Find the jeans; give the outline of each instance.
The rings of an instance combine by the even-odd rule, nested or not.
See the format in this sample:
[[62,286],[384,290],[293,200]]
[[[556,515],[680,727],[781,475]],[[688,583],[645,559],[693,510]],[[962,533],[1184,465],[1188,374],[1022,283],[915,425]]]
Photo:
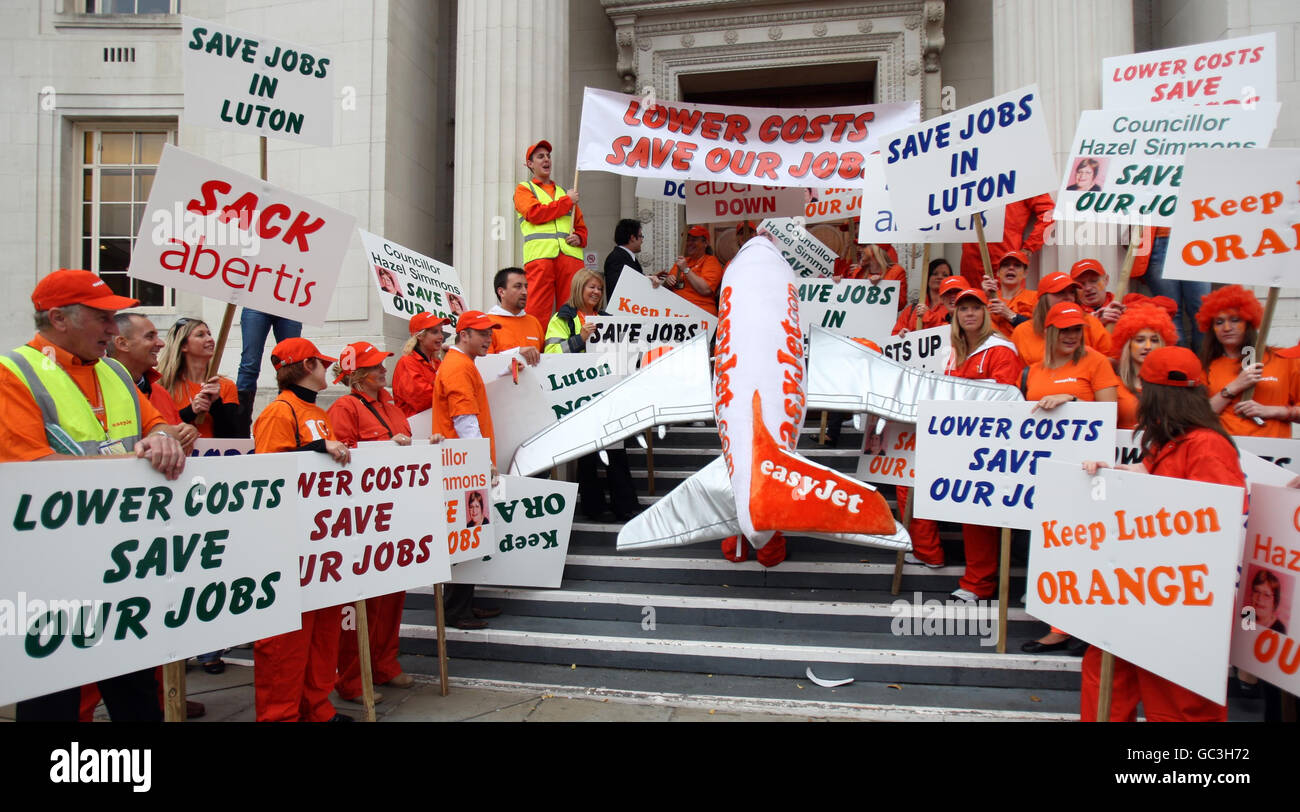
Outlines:
[[277,343],[286,339],[301,336],[303,326],[300,322],[250,309],[245,307],[241,316],[241,332],[243,348],[236,383],[237,390],[241,392],[255,390],[267,338],[273,329]]
[[[1180,343],[1194,351],[1198,350],[1202,341],[1202,335],[1196,323],[1196,314],[1201,305],[1201,298],[1211,292],[1211,283],[1191,281],[1163,279],[1163,270],[1168,244],[1168,236],[1157,236],[1153,242],[1148,269],[1143,279],[1153,296],[1166,296],[1176,303],[1179,311],[1174,320]],[[1185,314],[1190,327],[1185,332],[1181,322]]]

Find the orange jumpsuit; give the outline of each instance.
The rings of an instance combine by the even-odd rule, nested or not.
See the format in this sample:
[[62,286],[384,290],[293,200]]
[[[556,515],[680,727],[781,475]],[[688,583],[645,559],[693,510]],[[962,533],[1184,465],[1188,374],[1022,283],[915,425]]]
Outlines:
[[[1018,316],[1023,316],[1031,319],[1038,300],[1038,293],[1023,286],[1011,299],[1005,301],[1008,308]],[[997,314],[990,314],[993,326],[1006,337],[1011,338],[1014,328],[1010,321]]]
[[[524,265],[528,286],[528,295],[525,308],[541,324],[547,324],[558,306],[568,300],[573,277],[583,268],[583,261],[559,251],[555,257],[532,260]],[[549,204],[542,204],[526,182],[516,186],[514,197],[515,210],[528,222],[538,225],[553,221],[573,211],[572,233],[579,237],[581,248],[588,245],[588,231],[581,211],[567,194]],[[542,183],[534,178],[530,182],[539,187],[554,199],[557,184],[550,182]]]
[[431,408],[434,383],[440,362],[425,357],[417,348],[399,358],[395,366],[393,377],[393,391],[395,402],[407,418]]
[[[256,721],[330,721],[337,713],[328,698],[334,687],[342,615],[338,605],[302,613],[300,630],[256,641],[254,645],[254,677]],[[323,440],[334,439],[327,414],[312,400],[304,400],[305,391],[295,387],[283,391],[259,416],[254,427],[255,452],[259,454],[323,447]]]

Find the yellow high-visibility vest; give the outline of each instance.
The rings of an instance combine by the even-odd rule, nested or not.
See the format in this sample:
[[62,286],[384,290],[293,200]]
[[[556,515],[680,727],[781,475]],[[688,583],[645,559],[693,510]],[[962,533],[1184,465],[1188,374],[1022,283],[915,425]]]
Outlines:
[[[582,248],[567,244],[564,239],[571,233],[573,218],[572,209],[569,213],[544,224],[535,224],[528,221],[521,214],[517,215],[523,239],[523,258],[524,264],[539,259],[554,258],[561,252],[580,260],[584,258]],[[519,185],[529,187],[542,205],[549,205],[567,193],[556,183],[555,197],[548,196],[543,189],[529,180]]]
[[95,415],[92,407],[70,376],[56,363],[34,348],[24,345],[7,354],[0,354],[0,362],[26,384],[41,412],[51,446],[57,453],[97,455],[103,443],[120,440],[124,451],[132,450],[140,434],[141,416],[136,387],[125,368],[115,360],[104,358],[93,366],[102,394],[107,432]]

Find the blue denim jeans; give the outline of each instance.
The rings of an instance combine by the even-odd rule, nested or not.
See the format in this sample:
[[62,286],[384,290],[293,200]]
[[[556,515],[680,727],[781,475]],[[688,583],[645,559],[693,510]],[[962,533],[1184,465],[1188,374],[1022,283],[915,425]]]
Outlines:
[[[1147,274],[1142,278],[1153,296],[1167,296],[1177,304],[1179,311],[1174,323],[1181,344],[1195,351],[1199,350],[1202,340],[1202,334],[1196,324],[1196,313],[1200,309],[1202,297],[1210,293],[1211,283],[1180,280],[1167,280],[1163,278],[1163,270],[1168,244],[1168,236],[1159,236],[1154,239]],[[1182,323],[1184,314],[1190,327],[1185,331]]]
[[273,331],[277,343],[286,339],[301,336],[303,326],[300,322],[246,308],[241,313],[242,354],[236,382],[237,391],[248,391],[256,388],[266,340],[269,334]]

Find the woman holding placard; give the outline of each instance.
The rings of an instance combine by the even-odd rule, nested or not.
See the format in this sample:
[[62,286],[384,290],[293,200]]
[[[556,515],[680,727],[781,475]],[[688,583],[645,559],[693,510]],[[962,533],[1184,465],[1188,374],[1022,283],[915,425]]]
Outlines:
[[1140,368],[1151,351],[1163,346],[1177,345],[1177,334],[1169,311],[1152,300],[1129,301],[1126,296],[1126,309],[1114,326],[1112,334],[1112,355],[1117,361],[1117,372],[1121,380],[1121,386],[1118,391],[1118,407],[1117,426],[1121,429],[1133,429],[1137,422],[1138,400],[1141,390]]
[[410,336],[395,367],[393,379],[394,402],[407,418],[432,408],[432,397],[435,378],[441,360],[442,348],[445,337],[442,327],[450,321],[426,311],[412,317],[408,324]]
[[171,396],[180,412],[182,420],[195,426],[202,438],[248,438],[250,425],[248,418],[241,414],[235,382],[223,376],[208,376],[208,368],[215,351],[216,341],[207,324],[200,319],[180,318],[171,327],[159,359],[160,383]]
[[[1051,410],[1070,402],[1117,402],[1121,382],[1107,359],[1084,343],[1085,314],[1080,306],[1071,301],[1063,301],[1052,306],[1045,316],[1044,340],[1045,358],[1027,369],[1022,387],[1027,400],[1037,401],[1036,409]],[[1072,653],[1082,653],[1082,646],[1072,644],[1073,638],[1060,629],[1052,628],[1047,635],[1022,645],[1022,651],[1029,653],[1045,653],[1069,648]]]
[[[411,430],[403,413],[385,389],[386,371],[383,362],[393,354],[381,351],[368,342],[356,342],[345,347],[333,369],[336,383],[342,382],[349,387],[349,394],[338,399],[326,412],[336,439],[354,449],[360,441],[391,441],[401,446],[411,446]],[[415,681],[403,671],[397,659],[401,617],[404,605],[405,591],[366,599],[366,612],[374,686],[387,685],[398,688],[410,688]],[[348,701],[360,701],[362,689],[356,628],[344,628],[339,639],[337,689],[340,697]]]
[[[1235,445],[1209,406],[1205,385],[1206,377],[1200,362],[1190,350],[1173,345],[1151,350],[1140,368],[1141,390],[1137,428],[1142,434],[1142,462],[1116,467],[1131,471],[1245,488],[1246,484]],[[1147,721],[1227,721],[1227,708],[1121,659],[1115,657],[1110,720],[1135,722],[1137,705],[1141,701]],[[1081,697],[1081,720],[1095,721],[1100,678],[1101,650],[1091,646],[1084,657]],[[1084,462],[1083,467],[1091,476],[1100,468],[1113,467],[1107,461]]]
[[940,326],[950,323],[952,300],[956,293],[967,287],[964,278],[953,276],[953,270],[946,260],[940,258],[931,261],[928,269],[927,288],[925,299],[909,305],[901,311],[893,330],[893,335],[905,335],[909,331],[917,329],[917,317],[922,318],[921,330]]
[[[1009,385],[1016,385],[1021,377],[1023,365],[1014,348],[993,326],[989,312],[987,295],[983,291],[968,288],[956,294],[951,332],[952,353],[945,374],[976,380],[992,380]],[[952,598],[963,601],[972,601],[992,598],[995,592],[998,561],[999,533],[997,528],[966,524],[961,527],[966,560],[966,569]]]
[[[1257,298],[1240,285],[1230,285],[1214,291],[1202,298],[1202,305],[1196,316],[1197,325],[1204,334],[1200,357],[1207,375],[1211,407],[1228,433],[1241,436],[1291,437],[1291,423],[1300,420],[1300,410],[1295,408],[1300,399],[1300,360],[1283,357],[1273,347],[1266,348],[1263,358],[1251,363],[1243,362],[1248,354],[1252,358],[1264,312]],[[1251,400],[1239,400],[1252,386],[1254,390]]]

